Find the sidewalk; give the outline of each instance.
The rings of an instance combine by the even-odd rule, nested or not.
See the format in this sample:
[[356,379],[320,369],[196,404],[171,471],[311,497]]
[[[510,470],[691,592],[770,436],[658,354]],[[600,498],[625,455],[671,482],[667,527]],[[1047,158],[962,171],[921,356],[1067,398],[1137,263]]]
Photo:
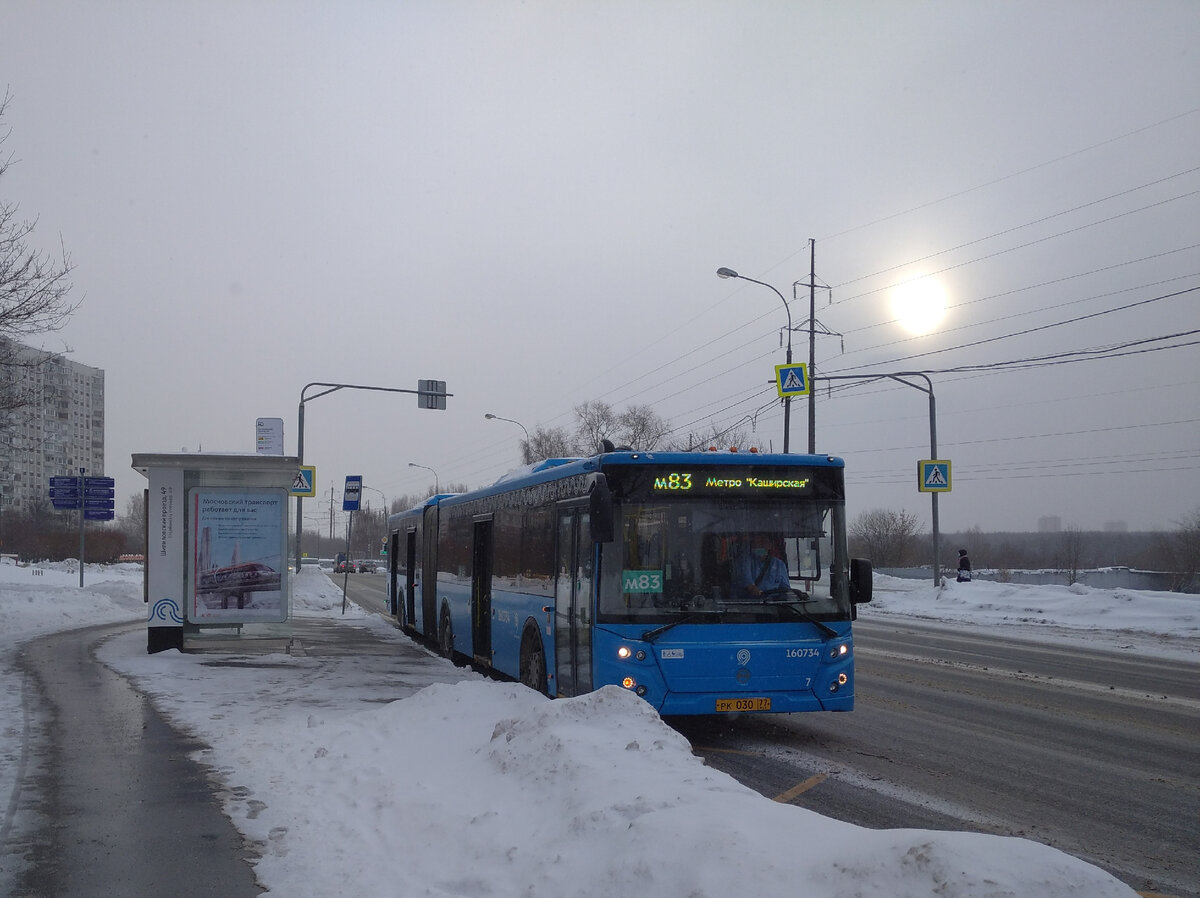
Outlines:
[[[198,634],[185,641],[185,657],[143,656],[145,625],[120,624],[63,632],[27,643],[20,662],[36,685],[30,700],[49,710],[53,718],[46,731],[50,745],[33,744],[44,760],[22,786],[24,831],[5,848],[23,857],[11,894],[14,898],[96,896],[157,896],[249,898],[263,893],[251,865],[273,847],[240,832],[231,821],[228,787],[213,778],[224,773],[191,759],[210,747],[178,730],[131,681],[96,659],[103,643],[105,655],[124,642],[124,654],[199,673],[208,686],[232,676],[255,678],[281,672],[280,655],[291,656],[299,666],[281,662],[300,705],[314,681],[338,681],[347,664],[396,691],[406,691],[405,682],[418,685],[431,678],[463,676],[402,636],[377,622],[298,616],[284,624]],[[209,699],[211,714],[226,714],[219,701]],[[254,700],[234,694],[225,699],[240,704]],[[262,794],[246,804],[272,800]],[[235,819],[242,815],[235,799]]]

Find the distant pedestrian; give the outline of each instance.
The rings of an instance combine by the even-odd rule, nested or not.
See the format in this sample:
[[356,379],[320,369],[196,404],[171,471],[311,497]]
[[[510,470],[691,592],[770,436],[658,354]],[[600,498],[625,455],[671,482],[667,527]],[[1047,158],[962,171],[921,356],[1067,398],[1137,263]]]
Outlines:
[[972,578],[972,572],[971,563],[966,549],[962,548],[958,550],[959,557],[957,571],[957,582],[970,582]]

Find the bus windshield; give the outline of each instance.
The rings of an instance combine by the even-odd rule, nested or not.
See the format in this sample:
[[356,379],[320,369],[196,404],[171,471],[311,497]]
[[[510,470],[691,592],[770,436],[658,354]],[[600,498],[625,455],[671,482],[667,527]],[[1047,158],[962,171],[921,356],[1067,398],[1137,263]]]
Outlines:
[[615,505],[616,541],[602,546],[598,611],[598,623],[669,623],[684,615],[697,622],[829,621],[850,619],[844,510],[840,502],[759,500],[696,497],[686,501],[624,501]]

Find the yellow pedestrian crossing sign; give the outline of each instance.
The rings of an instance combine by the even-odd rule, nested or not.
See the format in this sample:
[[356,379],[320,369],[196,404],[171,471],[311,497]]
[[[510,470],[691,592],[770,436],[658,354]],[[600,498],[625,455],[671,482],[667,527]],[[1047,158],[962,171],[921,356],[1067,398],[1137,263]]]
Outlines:
[[796,364],[775,365],[777,391],[781,398],[808,395],[810,391],[810,384],[807,372],[807,365],[802,363]]
[[951,492],[951,460],[919,460],[918,465],[918,489],[922,492]]
[[299,466],[290,490],[290,495],[300,497],[315,498],[315,466]]

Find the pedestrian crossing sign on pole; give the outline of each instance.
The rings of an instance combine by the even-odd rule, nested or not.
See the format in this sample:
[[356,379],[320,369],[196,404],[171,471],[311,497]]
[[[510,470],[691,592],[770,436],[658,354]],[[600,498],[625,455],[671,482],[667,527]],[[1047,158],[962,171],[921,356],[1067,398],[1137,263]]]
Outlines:
[[918,489],[922,492],[951,492],[951,460],[919,460],[918,465]]
[[290,496],[311,498],[315,497],[315,466],[299,466],[290,490]]
[[780,398],[808,395],[810,391],[810,384],[807,372],[807,365],[802,363],[796,364],[785,364],[775,366],[777,390]]

